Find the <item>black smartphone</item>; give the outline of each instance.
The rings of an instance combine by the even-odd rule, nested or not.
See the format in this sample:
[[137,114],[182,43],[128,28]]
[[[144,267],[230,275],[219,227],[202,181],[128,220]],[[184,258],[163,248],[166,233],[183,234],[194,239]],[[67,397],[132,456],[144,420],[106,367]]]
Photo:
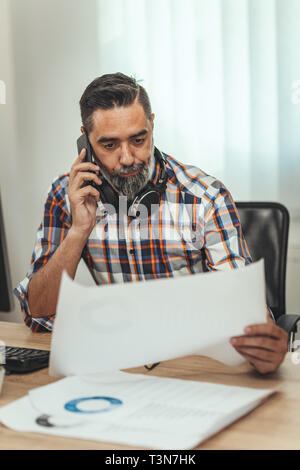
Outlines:
[[[118,207],[118,192],[107,179],[99,167],[100,171],[100,175],[99,176],[102,182],[101,186],[97,185],[94,181],[85,181],[83,186],[87,186],[90,185],[96,189],[97,189],[100,195],[100,199],[103,204],[107,204],[107,214],[114,214],[114,210],[113,207]],[[84,133],[77,139],[77,143],[78,155],[85,147],[86,151],[85,161],[90,163],[97,164],[96,158],[95,158],[91,144],[86,133]]]
[[91,145],[87,136],[86,133],[84,133],[77,139],[77,142],[78,156],[85,147],[86,151],[86,154],[85,161],[89,162],[94,163],[93,152]]
[[[77,140],[77,144],[78,154],[78,156],[85,147],[86,151],[85,161],[91,163],[95,164],[95,160],[93,155],[93,151],[91,145],[87,136],[84,132]],[[100,187],[93,181],[85,181],[82,187],[90,185],[96,189],[100,192]]]

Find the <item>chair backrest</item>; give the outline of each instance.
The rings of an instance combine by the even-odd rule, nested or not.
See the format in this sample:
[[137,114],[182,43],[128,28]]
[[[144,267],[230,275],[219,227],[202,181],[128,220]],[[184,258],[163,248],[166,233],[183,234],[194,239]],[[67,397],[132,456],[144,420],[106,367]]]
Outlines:
[[286,313],[285,285],[286,277],[287,247],[288,242],[289,220],[289,214],[287,209],[282,205],[278,203],[266,202],[237,202],[236,205],[240,219],[244,236],[254,262],[264,257],[265,263],[266,293],[268,306],[272,309],[275,319]]

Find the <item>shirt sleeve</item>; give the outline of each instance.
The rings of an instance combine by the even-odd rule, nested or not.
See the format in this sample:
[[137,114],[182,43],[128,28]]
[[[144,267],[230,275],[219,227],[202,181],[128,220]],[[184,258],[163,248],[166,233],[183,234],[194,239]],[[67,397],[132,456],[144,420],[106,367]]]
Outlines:
[[223,271],[229,269],[233,269],[250,264],[252,260],[244,238],[238,213],[235,205],[230,193],[220,181],[215,181],[208,189],[205,196],[209,203],[207,204],[204,216],[204,238],[205,266],[209,271],[218,270]]
[[[235,205],[231,195],[227,189],[220,181],[216,181],[209,189],[205,197],[210,203],[205,215],[205,242],[204,247],[206,268],[211,271],[233,269],[252,263],[252,259],[242,232],[241,222]],[[276,324],[274,316],[270,308],[266,304],[266,313]]]
[[44,266],[50,259],[59,245],[65,237],[71,225],[71,218],[70,213],[67,208],[67,202],[65,193],[62,187],[58,182],[59,178],[53,185],[48,194],[44,209],[44,213],[42,222],[38,228],[36,236],[36,240],[31,260],[31,265],[25,277],[14,290],[14,293],[19,300],[25,324],[33,330],[39,332],[52,330],[55,314],[45,317],[33,318],[30,313],[28,302],[28,291],[30,281],[36,272]]

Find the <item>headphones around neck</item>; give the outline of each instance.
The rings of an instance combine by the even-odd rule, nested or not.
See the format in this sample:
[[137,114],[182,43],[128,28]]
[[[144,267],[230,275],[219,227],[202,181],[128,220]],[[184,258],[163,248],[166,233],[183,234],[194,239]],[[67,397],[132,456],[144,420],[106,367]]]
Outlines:
[[[155,146],[154,153],[154,158],[158,161],[160,168],[159,178],[155,184],[150,180],[146,185],[135,197],[133,201],[129,201],[125,196],[120,196],[105,177],[102,173],[102,185],[98,186],[94,181],[86,181],[83,186],[90,185],[99,190],[101,202],[108,208],[107,212],[110,213],[109,207],[113,206],[114,212],[119,213],[120,207],[124,210],[124,207],[128,216],[133,218],[137,217],[146,218],[150,215],[153,209],[152,206],[157,207],[160,201],[162,195],[165,191],[168,177],[166,170],[166,160],[159,150]],[[84,148],[86,148],[86,157],[85,161],[97,164],[87,133],[85,131],[77,140],[78,155],[82,150]]]

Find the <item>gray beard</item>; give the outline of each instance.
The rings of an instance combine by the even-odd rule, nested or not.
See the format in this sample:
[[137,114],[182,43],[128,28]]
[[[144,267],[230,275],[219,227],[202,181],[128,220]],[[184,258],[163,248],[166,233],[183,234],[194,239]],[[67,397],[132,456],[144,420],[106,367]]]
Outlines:
[[[124,166],[119,170],[110,174],[99,162],[97,162],[100,167],[104,177],[118,193],[127,197],[129,201],[132,201],[139,192],[146,186],[149,181],[151,177],[154,166],[154,152],[152,152],[149,162],[140,164],[139,165],[135,164],[130,166]],[[139,169],[140,171],[135,175],[124,177],[120,176],[121,172],[123,174],[130,173]]]

